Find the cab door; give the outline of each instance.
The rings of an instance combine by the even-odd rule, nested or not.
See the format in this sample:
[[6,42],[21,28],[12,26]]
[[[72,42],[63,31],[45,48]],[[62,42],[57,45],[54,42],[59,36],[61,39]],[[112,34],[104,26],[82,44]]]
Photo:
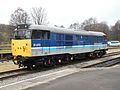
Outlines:
[[49,55],[50,53],[50,32],[48,31],[42,31],[42,54],[45,55]]

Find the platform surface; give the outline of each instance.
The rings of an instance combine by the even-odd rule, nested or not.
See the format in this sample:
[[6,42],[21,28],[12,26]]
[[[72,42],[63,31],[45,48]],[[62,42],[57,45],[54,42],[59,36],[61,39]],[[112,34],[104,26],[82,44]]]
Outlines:
[[70,75],[62,77],[46,83],[38,85],[25,89],[26,90],[120,90],[120,66],[118,65],[117,67],[108,69],[93,70],[81,72],[74,73]]

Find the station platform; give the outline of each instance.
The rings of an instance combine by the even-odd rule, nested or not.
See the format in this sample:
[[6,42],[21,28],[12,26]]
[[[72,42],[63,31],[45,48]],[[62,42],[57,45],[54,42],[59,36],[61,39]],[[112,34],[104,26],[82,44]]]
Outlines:
[[90,70],[81,72],[77,72],[63,77],[41,84],[25,89],[23,90],[120,90],[120,65],[115,66],[117,67],[112,68],[102,69]]

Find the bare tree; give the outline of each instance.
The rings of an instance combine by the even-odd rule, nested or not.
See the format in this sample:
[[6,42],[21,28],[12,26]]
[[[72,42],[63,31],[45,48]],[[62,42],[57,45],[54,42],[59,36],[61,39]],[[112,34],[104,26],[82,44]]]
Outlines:
[[109,29],[109,27],[106,22],[101,22],[99,23],[96,18],[89,18],[89,19],[84,21],[81,25],[81,28],[85,30],[92,31],[96,31],[103,32],[107,34]]
[[109,28],[109,27],[106,22],[101,22],[99,23],[96,18],[89,18],[89,19],[84,21],[81,25],[81,28],[85,30],[92,31],[96,31],[105,33],[107,35],[107,39],[110,39],[111,38],[110,34],[111,36],[110,32],[111,32]]
[[22,24],[29,24],[30,22],[30,18],[26,11],[25,12],[22,8],[18,8],[13,12],[15,13],[11,14],[11,18],[9,23],[11,24],[9,25],[17,26],[15,25]]
[[10,38],[12,38],[13,30],[14,32],[15,27],[10,25],[0,24],[0,43],[3,42],[10,42]]
[[32,7],[31,13],[32,19],[34,24],[39,25],[47,24],[48,23],[47,20],[47,14],[45,9],[41,7],[37,8],[38,7],[34,7],[33,9]]
[[74,23],[70,25],[69,28],[72,29],[80,29],[81,27],[79,23]]
[[62,24],[60,27],[61,28],[65,28]]
[[119,20],[114,24],[116,25],[112,26],[111,30],[112,28],[112,33],[111,31],[112,35],[112,39],[115,40],[119,40],[120,42],[120,20]]
[[81,25],[81,28],[87,30],[95,30],[94,27],[96,27],[97,22],[98,23],[96,18],[89,18],[89,19],[84,21]]

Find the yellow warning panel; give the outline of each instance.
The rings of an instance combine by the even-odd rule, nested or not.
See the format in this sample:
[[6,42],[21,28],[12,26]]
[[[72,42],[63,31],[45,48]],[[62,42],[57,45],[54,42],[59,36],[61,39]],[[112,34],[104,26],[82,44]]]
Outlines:
[[12,45],[12,55],[15,56],[20,56],[18,55],[22,56],[26,56],[30,57],[32,55],[31,48],[31,40],[12,40],[11,47]]

